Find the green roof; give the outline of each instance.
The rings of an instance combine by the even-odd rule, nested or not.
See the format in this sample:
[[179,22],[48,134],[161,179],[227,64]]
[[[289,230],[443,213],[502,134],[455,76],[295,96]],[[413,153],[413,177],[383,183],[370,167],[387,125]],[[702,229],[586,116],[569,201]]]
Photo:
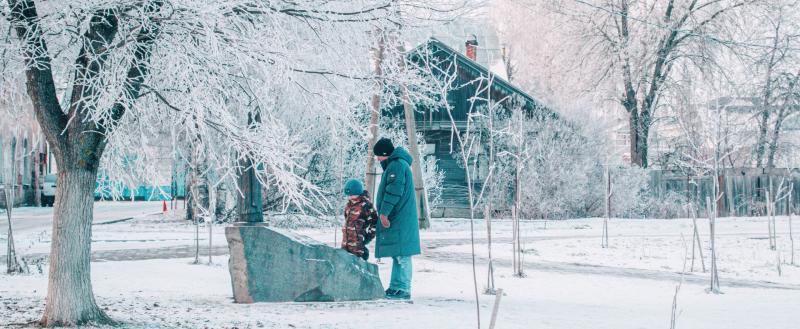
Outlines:
[[457,69],[465,70],[477,77],[481,76],[488,77],[492,77],[492,87],[508,95],[518,95],[522,97],[530,108],[545,108],[553,115],[557,117],[557,114],[548,106],[543,102],[535,98],[496,74],[492,72],[484,66],[469,58],[465,55],[449,46],[437,39],[432,37],[426,42],[413,49],[409,54],[411,59],[419,58],[422,61],[426,54],[441,58],[447,57],[455,60]]

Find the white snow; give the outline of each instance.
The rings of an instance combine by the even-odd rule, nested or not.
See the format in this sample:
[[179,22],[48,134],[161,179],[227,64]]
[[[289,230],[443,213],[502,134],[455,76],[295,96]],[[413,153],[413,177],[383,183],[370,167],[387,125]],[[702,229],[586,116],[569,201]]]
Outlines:
[[[413,304],[381,302],[326,303],[233,304],[226,256],[215,256],[213,265],[192,265],[193,258],[154,259],[133,261],[113,259],[92,264],[92,281],[98,304],[126,328],[345,328],[378,327],[389,329],[426,328],[475,328],[476,317],[469,251],[469,221],[452,219],[434,222],[434,228],[422,233],[425,255],[414,258]],[[496,270],[496,286],[505,290],[498,317],[497,328],[663,328],[669,326],[672,297],[678,281],[684,250],[681,234],[691,248],[691,220],[611,220],[611,249],[599,248],[599,237],[602,220],[596,219],[550,222],[524,222],[526,278],[512,277],[507,263],[510,258],[510,226],[508,221],[496,221],[492,226],[494,241],[493,255],[499,260]],[[765,240],[751,239],[766,236],[766,221],[762,218],[719,219],[720,265],[723,295],[706,294],[706,275],[698,272],[688,274],[678,297],[678,328],[797,328],[800,316],[795,310],[800,306],[800,271],[794,266],[783,263],[783,276],[779,277],[773,270],[775,259]],[[159,216],[143,217],[115,224],[94,227],[95,239],[118,237],[123,241],[93,243],[93,250],[126,250],[135,255],[168,245],[190,249],[194,246],[192,226],[177,219]],[[35,321],[42,311],[47,283],[46,275],[33,274],[18,276],[3,276],[0,285],[0,327]],[[486,287],[485,223],[479,220],[476,224],[478,289]],[[309,229],[293,231],[310,236],[330,245],[339,245],[334,239],[336,228]],[[480,294],[482,328],[487,328],[494,296]],[[379,265],[382,279],[387,285],[392,263],[385,259]],[[224,249],[223,228],[217,225],[214,245]],[[780,235],[781,252],[788,263],[787,235]],[[698,220],[704,245],[707,249],[706,221]],[[778,218],[779,234],[786,231],[786,218]],[[201,238],[208,235],[201,229]]]
[[[688,219],[668,220],[612,220],[609,225],[610,239],[610,248],[601,248],[601,236],[602,221],[596,220],[549,222],[547,230],[541,223],[534,231],[528,231],[527,237],[540,239],[524,243],[524,260],[532,262],[559,262],[675,272],[682,272],[686,259],[686,272],[690,271],[692,248],[692,222]],[[777,217],[779,249],[775,251],[769,249],[766,220],[750,218],[723,218],[718,220],[717,226],[718,234],[716,240],[719,271],[721,276],[728,279],[743,279],[783,283],[800,284],[800,266],[781,266],[781,276],[777,271],[777,255],[780,255],[781,263],[790,263],[790,243],[788,235],[788,217]],[[704,255],[706,268],[710,267],[710,247],[707,220],[698,219],[697,223]],[[512,248],[506,243],[493,247],[492,258],[512,261]],[[443,247],[442,251],[470,253],[470,245],[462,244]],[[696,249],[693,276],[707,276],[702,270],[700,255]],[[488,257],[488,245],[484,242],[475,246],[478,256]],[[795,263],[800,265],[800,239],[796,245]],[[497,237],[507,236],[502,222]],[[800,230],[800,225],[795,220],[794,231]]]
[[[292,325],[298,328],[352,328],[366,326],[379,326],[383,328],[464,328],[475,327],[474,297],[469,266],[415,259],[413,305],[373,302],[362,303],[298,304],[289,303],[240,305],[232,303],[230,281],[225,265],[191,265],[189,259],[173,259],[123,262],[95,263],[93,269],[93,283],[98,302],[114,318],[134,327],[233,328],[265,327],[285,328]],[[498,321],[498,328],[648,328],[661,327],[668,323],[674,283],[641,279],[613,278],[591,275],[531,272],[527,278],[516,278],[501,274],[509,269],[500,269],[496,284],[508,293],[502,299]],[[679,328],[758,328],[769,322],[769,328],[795,328],[800,316],[792,312],[800,300],[800,291],[737,288],[725,289],[724,295],[709,295],[698,285],[685,285],[679,298]],[[15,277],[0,284],[3,303],[16,303],[0,323],[5,324],[34,321],[41,310],[46,287],[46,278],[38,275]],[[480,295],[482,318],[486,326],[494,296]],[[380,266],[384,282],[389,275],[390,265],[386,263]],[[485,282],[482,270],[478,282]],[[226,264],[226,260],[221,258],[217,264]]]

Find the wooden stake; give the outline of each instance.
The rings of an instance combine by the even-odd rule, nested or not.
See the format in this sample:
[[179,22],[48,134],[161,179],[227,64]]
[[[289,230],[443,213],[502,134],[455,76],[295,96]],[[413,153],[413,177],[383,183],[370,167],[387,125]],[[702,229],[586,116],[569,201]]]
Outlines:
[[494,329],[501,299],[503,295],[503,289],[501,288],[496,290],[496,296],[490,323],[489,329]]
[[715,224],[716,210],[711,203],[712,199],[709,197],[706,198],[707,203],[707,207],[710,227],[710,234],[711,256],[711,276],[710,274],[711,283],[709,291],[716,294],[720,294],[720,288],[719,284],[718,271],[716,263],[715,236]]
[[603,223],[603,228],[601,246],[603,248],[608,248],[608,222],[610,217],[611,207],[611,203],[612,191],[610,170],[608,166],[606,166],[606,185],[605,208],[605,217]]
[[789,228],[790,250],[791,248],[790,257],[790,264],[795,266],[794,247],[793,230],[792,225],[793,215],[792,211],[793,203],[793,195],[794,195],[793,191],[791,191],[789,197],[789,205],[788,214]]
[[698,253],[700,256],[702,272],[705,273],[706,269],[704,261],[704,256],[699,233],[697,227],[697,213],[692,204],[690,204],[691,209],[691,213],[693,221],[693,239],[692,262],[692,272],[694,267],[695,251],[694,247],[696,243]]
[[494,276],[494,271],[492,253],[492,245],[491,216],[490,207],[487,203],[484,208],[484,217],[486,222],[487,228],[488,254],[488,268],[487,283],[486,294],[496,294]]
[[771,250],[773,246],[772,241],[772,231],[770,211],[770,206],[769,208],[770,200],[770,192],[766,190],[765,195],[765,210],[767,219],[768,229],[768,239],[770,247]]

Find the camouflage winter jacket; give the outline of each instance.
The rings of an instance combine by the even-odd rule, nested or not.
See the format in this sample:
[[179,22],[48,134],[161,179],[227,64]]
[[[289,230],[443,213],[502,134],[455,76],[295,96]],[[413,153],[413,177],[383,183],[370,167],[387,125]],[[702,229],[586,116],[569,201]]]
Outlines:
[[349,199],[345,209],[345,225],[343,229],[343,235],[342,248],[354,255],[367,259],[369,254],[366,245],[375,237],[376,227],[378,216],[370,200],[368,192],[364,190],[364,193],[354,200]]

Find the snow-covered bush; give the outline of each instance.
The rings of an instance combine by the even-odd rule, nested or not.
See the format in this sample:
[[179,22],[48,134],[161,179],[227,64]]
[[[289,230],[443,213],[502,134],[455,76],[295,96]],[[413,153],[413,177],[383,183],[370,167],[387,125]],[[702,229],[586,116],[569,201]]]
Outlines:
[[685,209],[686,205],[685,196],[675,192],[668,192],[662,195],[656,192],[655,187],[651,186],[651,170],[641,168],[634,166],[625,166],[616,168],[611,171],[613,188],[613,192],[611,204],[611,216],[621,218],[670,218],[686,215]]
[[442,196],[444,177],[444,172],[438,169],[437,161],[435,157],[426,157],[422,168],[423,170],[423,179],[428,197],[428,206],[431,210],[437,207],[442,203],[441,195]]
[[601,136],[596,136],[561,118],[524,114],[518,109],[514,109],[510,115],[499,121],[499,126],[506,126],[500,136],[498,146],[501,150],[497,176],[499,190],[515,191],[517,166],[521,166],[519,175],[520,201],[519,209],[522,218],[540,218],[555,219],[596,215],[602,206],[603,176],[601,151],[604,140]]
[[[497,136],[498,148],[502,150],[496,164],[495,181],[495,196],[490,195],[497,209],[502,209],[501,203],[505,200],[513,200],[515,185],[516,166],[521,166],[519,181],[520,191],[520,213],[522,218],[565,219],[603,216],[606,182],[604,177],[608,159],[606,152],[608,140],[604,132],[560,118],[525,115],[518,111],[512,111],[511,115],[499,116],[498,126],[505,126]],[[611,216],[627,218],[673,217],[685,213],[681,196],[676,194],[658,195],[650,185],[650,170],[632,166],[610,164],[612,185]]]
[[611,199],[611,216],[616,217],[628,218],[633,217],[638,217],[646,206],[649,187],[649,177],[648,170],[637,167],[629,166],[612,168],[611,175],[613,193]]

